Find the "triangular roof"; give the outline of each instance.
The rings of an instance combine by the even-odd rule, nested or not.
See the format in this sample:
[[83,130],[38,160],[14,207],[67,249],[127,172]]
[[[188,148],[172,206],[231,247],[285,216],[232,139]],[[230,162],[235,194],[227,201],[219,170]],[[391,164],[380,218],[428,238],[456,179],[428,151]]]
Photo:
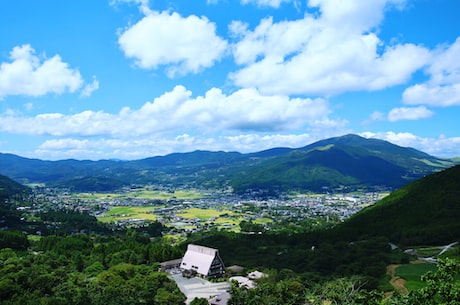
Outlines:
[[204,275],[208,275],[211,265],[213,261],[216,256],[220,259],[218,256],[218,250],[212,248],[191,244],[189,244],[186,253],[182,259],[181,268],[195,271],[200,274]]

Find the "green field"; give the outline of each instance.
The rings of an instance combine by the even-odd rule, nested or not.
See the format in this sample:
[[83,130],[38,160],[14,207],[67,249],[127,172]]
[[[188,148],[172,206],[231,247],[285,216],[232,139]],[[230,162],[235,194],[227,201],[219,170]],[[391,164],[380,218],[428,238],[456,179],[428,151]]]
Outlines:
[[122,193],[82,193],[74,194],[75,197],[84,200],[91,200],[121,198],[128,198],[151,199],[168,200],[172,199],[185,200],[191,200],[203,198],[204,194],[196,190],[176,190],[172,192],[153,190],[146,188],[142,188],[129,191]]
[[421,281],[421,276],[425,274],[426,272],[430,271],[434,271],[438,268],[435,264],[427,263],[417,263],[415,264],[407,264],[399,266],[396,270],[395,274],[400,277],[406,280],[405,286],[410,290],[418,289],[425,286],[425,283]]
[[105,216],[97,218],[100,222],[113,222],[121,220],[138,219],[156,220],[156,216],[152,212],[157,209],[162,207],[148,207],[126,206],[115,206],[110,208],[110,210],[105,213]]
[[221,211],[213,209],[189,208],[179,213],[177,213],[177,216],[181,216],[181,217],[189,219],[193,219],[197,218],[201,220],[206,220],[212,218],[218,218],[221,214],[233,215],[233,212],[229,210],[221,210]]
[[195,190],[176,190],[173,192],[159,191],[155,190],[141,189],[130,193],[136,198],[149,199],[157,199],[166,200],[170,199],[189,200],[199,199],[204,197],[203,194]]

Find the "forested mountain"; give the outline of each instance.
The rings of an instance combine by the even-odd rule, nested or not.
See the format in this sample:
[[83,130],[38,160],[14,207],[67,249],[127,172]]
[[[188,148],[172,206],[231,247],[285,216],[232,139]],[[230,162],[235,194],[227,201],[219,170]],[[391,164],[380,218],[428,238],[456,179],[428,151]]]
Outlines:
[[350,188],[379,186],[397,188],[415,179],[443,168],[453,165],[453,161],[440,159],[414,149],[401,147],[382,140],[372,139],[367,139],[354,135],[348,135],[340,137],[327,139],[261,162],[240,173],[232,182],[235,189],[241,191],[250,188],[264,188],[272,190],[281,190],[292,189],[320,191],[324,188],[334,189],[343,186]]
[[356,239],[366,236],[384,236],[396,243],[409,245],[420,244],[444,244],[460,240],[460,165],[444,170],[444,171],[427,176],[391,193],[388,197],[354,215],[338,228],[337,234],[343,234],[352,239]]
[[196,151],[187,153],[178,153],[130,161],[99,160],[101,161],[75,160],[47,161],[24,158],[9,154],[0,154],[0,173],[22,183],[38,182],[80,190],[96,191],[102,189],[108,191],[118,188],[123,185],[158,183],[175,186],[188,186],[206,188],[218,188],[232,186],[236,192],[241,193],[251,190],[268,190],[273,193],[292,191],[319,191],[338,188],[387,187],[392,188],[399,187],[417,178],[454,165],[454,161],[437,158],[411,148],[405,148],[380,140],[363,138],[355,135],[347,135],[340,137],[326,139],[301,148],[275,148],[254,153]]
[[15,197],[18,195],[20,196],[30,191],[29,190],[28,188],[9,178],[5,176],[1,175],[0,176],[0,202],[4,202],[7,199]]

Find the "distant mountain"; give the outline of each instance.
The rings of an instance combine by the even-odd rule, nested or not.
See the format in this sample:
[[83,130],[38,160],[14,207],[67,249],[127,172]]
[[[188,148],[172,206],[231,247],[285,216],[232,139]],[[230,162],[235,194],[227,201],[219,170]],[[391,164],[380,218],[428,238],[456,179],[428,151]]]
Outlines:
[[415,179],[447,167],[451,166],[455,163],[450,160],[440,159],[414,149],[401,147],[382,140],[362,138],[356,135],[347,135],[317,142],[309,145],[266,160],[247,168],[236,175],[232,182],[234,188],[238,193],[247,189],[290,190],[305,190],[320,191],[326,189],[334,189],[344,187],[350,189],[377,186],[393,188],[399,187]]
[[230,186],[238,193],[243,193],[249,190],[266,190],[270,193],[290,191],[321,191],[347,187],[351,189],[365,187],[399,187],[415,179],[453,165],[454,161],[437,158],[411,148],[404,148],[381,140],[367,139],[354,135],[347,135],[341,137],[326,139],[298,149],[288,148],[275,148],[253,153],[196,151],[187,153],[178,153],[130,161],[103,160],[99,161],[77,160],[46,161],[35,159],[29,159],[9,154],[0,154],[0,173],[22,183],[40,182],[56,186],[97,191],[101,188],[110,189],[109,184],[120,186],[124,185],[158,183],[166,185],[211,188],[218,188]]
[[374,205],[364,209],[350,218],[345,223],[338,227],[335,234],[342,235],[357,239],[367,236],[385,236],[394,242],[407,245],[438,244],[446,244],[460,239],[460,164],[453,167],[417,180],[394,192]]

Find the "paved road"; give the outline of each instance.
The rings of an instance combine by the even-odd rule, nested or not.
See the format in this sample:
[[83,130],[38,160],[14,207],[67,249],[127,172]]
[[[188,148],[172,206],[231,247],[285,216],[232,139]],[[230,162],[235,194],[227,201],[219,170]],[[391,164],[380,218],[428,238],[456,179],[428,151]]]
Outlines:
[[208,299],[213,296],[217,295],[230,289],[230,283],[226,282],[212,283],[201,278],[196,277],[190,278],[185,278],[180,274],[172,274],[171,277],[177,284],[179,288],[185,295],[187,297],[186,304],[189,304],[195,297]]

